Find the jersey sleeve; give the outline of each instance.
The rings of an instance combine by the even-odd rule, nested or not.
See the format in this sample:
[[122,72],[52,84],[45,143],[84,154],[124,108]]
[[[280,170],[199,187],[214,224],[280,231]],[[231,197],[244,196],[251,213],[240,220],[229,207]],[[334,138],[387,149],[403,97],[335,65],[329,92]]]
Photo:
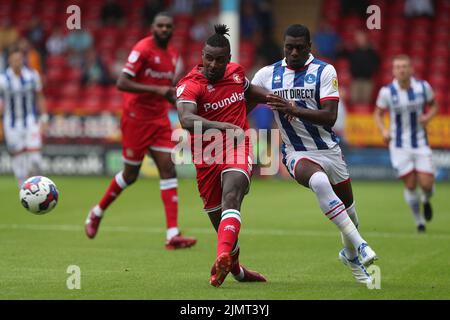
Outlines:
[[432,88],[428,82],[426,81],[424,81],[425,98],[427,103],[430,103],[434,98],[434,93]]
[[123,72],[133,77],[137,76],[136,75],[143,67],[145,59],[145,54],[146,54],[142,47],[141,47],[138,42],[133,48],[127,59],[127,61],[122,71]]
[[198,97],[199,95],[200,89],[199,85],[192,81],[180,81],[177,86],[176,89],[177,104],[183,102],[188,102],[192,103],[197,104]]
[[387,88],[386,87],[382,87],[379,92],[378,95],[376,102],[376,106],[379,108],[383,109],[387,109],[389,105],[389,92]]
[[264,88],[267,81],[267,73],[268,68],[266,67],[263,68],[257,71],[253,78],[251,82],[251,84],[257,86],[262,87]]
[[329,64],[324,67],[320,79],[320,102],[331,100],[339,100],[338,82],[337,78],[337,74],[335,68]]

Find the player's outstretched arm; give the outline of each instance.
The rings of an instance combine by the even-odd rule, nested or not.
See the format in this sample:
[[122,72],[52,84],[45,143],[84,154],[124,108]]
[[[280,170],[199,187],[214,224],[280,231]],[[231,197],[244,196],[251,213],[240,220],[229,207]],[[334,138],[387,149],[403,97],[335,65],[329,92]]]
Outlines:
[[213,129],[224,130],[228,129],[241,130],[241,128],[235,125],[226,122],[210,121],[202,117],[197,114],[197,105],[191,102],[182,101],[178,101],[176,105],[181,126],[185,129],[191,132],[194,132],[194,128],[201,125],[202,132],[208,129]]
[[272,109],[312,123],[313,124],[331,127],[335,124],[337,118],[338,102],[337,100],[330,100],[324,101],[321,105],[319,110],[314,110],[305,108],[301,108],[295,105],[295,101],[289,101],[285,99],[274,94],[270,94],[267,96],[268,100],[268,104]]
[[247,114],[248,114],[259,104],[266,104],[267,102],[267,97],[270,93],[269,91],[261,87],[254,85],[250,84],[249,88],[245,91],[245,95],[247,108]]
[[117,88],[122,91],[130,92],[135,93],[152,93],[157,94],[163,96],[170,102],[175,103],[175,90],[173,87],[169,86],[145,85],[132,80],[131,76],[123,72],[120,75],[116,83]]

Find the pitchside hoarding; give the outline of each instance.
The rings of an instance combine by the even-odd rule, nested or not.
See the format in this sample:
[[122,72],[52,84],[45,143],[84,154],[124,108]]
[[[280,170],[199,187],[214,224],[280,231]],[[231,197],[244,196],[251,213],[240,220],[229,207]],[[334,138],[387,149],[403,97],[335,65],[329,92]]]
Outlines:
[[[105,112],[100,114],[85,116],[81,116],[73,114],[55,115],[51,117],[43,151],[43,165],[44,174],[55,175],[112,175],[122,168],[120,138],[120,118],[115,114]],[[346,120],[345,139],[341,145],[353,179],[394,179],[395,174],[390,164],[388,149],[384,146],[370,114],[355,114],[349,113]],[[441,115],[432,121],[428,129],[429,140],[433,148],[433,160],[437,169],[436,176],[438,180],[450,180],[450,117]],[[3,142],[0,146],[0,174],[8,174],[12,173],[9,155]],[[158,176],[157,170],[151,159],[145,158],[142,168],[142,174],[146,176]],[[185,164],[176,166],[179,177],[195,177],[195,169],[193,165]],[[179,127],[176,111],[171,111],[170,117],[174,129]],[[279,176],[288,178],[289,176],[280,160]],[[267,148],[267,143],[263,141],[253,147]]]

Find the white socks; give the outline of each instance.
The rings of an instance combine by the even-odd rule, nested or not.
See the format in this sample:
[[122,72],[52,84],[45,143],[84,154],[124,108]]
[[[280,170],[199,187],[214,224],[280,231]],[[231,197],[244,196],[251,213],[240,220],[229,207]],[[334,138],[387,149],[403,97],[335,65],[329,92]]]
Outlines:
[[[358,248],[361,244],[366,242],[360,235],[355,225],[349,216],[342,201],[337,196],[334,192],[327,176],[324,172],[319,171],[312,175],[309,181],[309,185],[311,189],[316,195],[320,207],[323,212],[340,230],[344,236],[354,248]],[[355,216],[356,218],[356,211]]]
[[411,209],[414,218],[417,226],[421,225],[425,225],[425,221],[420,212],[420,205],[419,198],[417,194],[415,188],[414,190],[410,190],[405,188],[404,191],[404,197],[406,202]]
[[21,153],[11,157],[11,163],[14,174],[18,182],[19,188],[20,188],[22,184],[28,177],[28,171],[27,154],[25,153]]
[[[358,256],[357,248],[354,248],[350,240],[341,232],[341,237],[344,248],[345,256],[351,260]],[[359,225],[359,222],[356,211],[355,207],[355,203],[353,201],[352,205],[347,208],[346,209],[348,215],[354,224],[357,229]]]
[[40,151],[37,151],[33,152],[28,152],[27,155],[27,163],[29,172],[29,176],[41,175],[42,167],[41,169],[42,160],[42,156]]

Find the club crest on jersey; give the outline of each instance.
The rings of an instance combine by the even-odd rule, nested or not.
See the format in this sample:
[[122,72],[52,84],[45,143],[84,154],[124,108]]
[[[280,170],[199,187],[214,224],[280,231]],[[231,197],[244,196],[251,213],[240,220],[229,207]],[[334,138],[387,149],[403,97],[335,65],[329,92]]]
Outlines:
[[128,62],[133,63],[135,63],[138,59],[140,55],[141,54],[137,51],[133,50],[128,57]]
[[161,60],[160,62],[160,57],[159,56],[155,56],[154,61],[156,64],[160,64]]
[[237,74],[235,74],[237,73],[233,74],[233,80],[237,83],[242,83],[242,81],[241,77]]
[[335,76],[332,80],[332,84],[333,90],[334,88],[337,92],[338,88],[338,81],[336,77]]
[[177,93],[176,91],[177,98],[180,97],[180,96],[183,92],[186,86],[186,84],[185,84],[181,85],[181,86],[177,88]]
[[307,74],[305,77],[305,82],[309,84],[311,84],[315,82],[316,80],[316,76],[313,74]]

